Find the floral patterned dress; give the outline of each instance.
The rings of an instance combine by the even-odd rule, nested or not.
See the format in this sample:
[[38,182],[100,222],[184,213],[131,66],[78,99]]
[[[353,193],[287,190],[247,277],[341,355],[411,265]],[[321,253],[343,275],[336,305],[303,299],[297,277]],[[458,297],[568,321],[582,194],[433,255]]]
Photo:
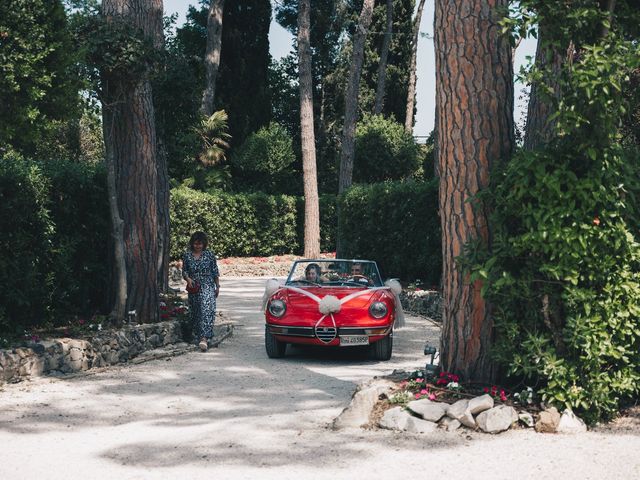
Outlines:
[[216,309],[215,280],[219,275],[219,272],[215,256],[210,250],[204,250],[201,255],[197,260],[191,251],[186,252],[183,257],[183,278],[189,277],[200,284],[200,290],[197,294],[188,294],[189,302],[190,316],[192,322],[194,342],[198,342],[202,338],[211,339],[213,336],[213,327]]

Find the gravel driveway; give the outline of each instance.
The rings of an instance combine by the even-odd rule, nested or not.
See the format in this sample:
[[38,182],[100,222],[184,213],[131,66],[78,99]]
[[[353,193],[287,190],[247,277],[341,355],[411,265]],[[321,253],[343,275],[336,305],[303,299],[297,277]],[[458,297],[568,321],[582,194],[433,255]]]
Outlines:
[[610,429],[573,436],[543,435],[522,429],[495,436],[465,431],[415,436],[377,430],[332,431],[327,426],[348,404],[357,382],[398,368],[413,369],[425,362],[421,351],[426,339],[436,342],[440,331],[422,319],[408,317],[407,328],[396,332],[394,356],[390,362],[372,362],[353,349],[331,352],[294,348],[284,360],[268,360],[263,347],[263,321],[258,309],[265,279],[223,278],[219,308],[236,324],[234,337],[206,353],[193,352],[167,360],[118,367],[73,378],[41,378],[0,389],[0,478],[87,479],[185,479],[200,478],[227,479],[407,479],[411,478],[484,479],[640,479],[640,437],[635,429],[624,431]]

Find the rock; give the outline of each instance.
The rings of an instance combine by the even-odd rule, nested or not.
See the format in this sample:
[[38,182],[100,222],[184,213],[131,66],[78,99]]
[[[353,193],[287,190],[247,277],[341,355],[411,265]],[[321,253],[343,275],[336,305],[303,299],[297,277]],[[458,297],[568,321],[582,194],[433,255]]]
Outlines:
[[518,418],[521,423],[530,428],[534,427],[535,422],[533,417],[530,413],[526,412],[522,412],[518,414]]
[[433,402],[427,398],[408,402],[407,407],[409,410],[425,420],[433,422],[437,422],[446,414],[448,405],[438,402]]
[[484,394],[484,395],[476,397],[470,400],[469,399],[468,408],[471,414],[475,415],[490,409],[494,407],[494,400],[489,394]]
[[487,433],[498,433],[508,429],[514,421],[517,421],[517,414],[514,408],[506,405],[501,405],[482,412],[476,417],[476,422],[480,429]]
[[557,433],[573,434],[578,433],[582,433],[587,431],[587,427],[583,420],[576,416],[570,409],[565,409],[562,414],[559,423],[557,427]]
[[412,416],[402,407],[398,406],[390,409],[384,412],[383,416],[379,422],[379,427],[394,430],[404,430]]
[[69,352],[69,357],[71,361],[77,361],[81,360],[83,355],[81,350],[75,347],[71,347]]
[[469,400],[465,399],[457,401],[449,406],[447,410],[447,416],[453,419],[457,419],[465,413],[468,408]]
[[453,419],[460,421],[464,425],[470,428],[476,428],[476,422],[468,407],[469,404],[469,400],[464,399],[460,400],[449,406],[447,410],[447,416]]
[[442,428],[446,429],[446,431],[454,431],[458,429],[461,425],[461,422],[457,420],[447,417],[449,416],[444,416],[446,417],[442,418],[439,424]]
[[560,414],[555,407],[552,407],[540,412],[538,420],[535,424],[535,431],[542,433],[555,433],[559,424],[560,420]]
[[389,393],[396,385],[388,380],[375,380],[369,383],[361,385],[354,395],[350,403],[333,422],[333,427],[337,429],[346,428],[358,428],[368,423],[371,412],[374,406],[378,401],[381,394]]
[[431,433],[436,431],[438,426],[436,423],[418,418],[412,416],[407,420],[407,424],[404,430],[410,433]]

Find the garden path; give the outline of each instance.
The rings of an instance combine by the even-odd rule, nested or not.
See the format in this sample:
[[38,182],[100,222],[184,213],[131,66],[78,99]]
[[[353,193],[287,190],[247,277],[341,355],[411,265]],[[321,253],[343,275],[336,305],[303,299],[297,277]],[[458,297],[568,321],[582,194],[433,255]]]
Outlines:
[[422,348],[425,340],[438,341],[438,328],[419,318],[408,317],[407,328],[396,332],[394,356],[390,362],[374,362],[363,358],[354,350],[343,350],[337,356],[323,351],[295,349],[283,360],[268,360],[263,348],[263,320],[258,309],[265,279],[253,278],[223,278],[219,308],[236,324],[234,336],[207,353],[191,352],[181,356],[135,365],[126,365],[72,378],[39,378],[0,389],[0,478],[90,479],[161,479],[206,478],[229,479],[329,479],[374,478],[397,479],[418,478],[567,479],[640,478],[640,436],[636,430],[590,432],[576,436],[543,435],[522,429],[495,436],[465,432],[410,435],[378,430],[334,431],[327,427],[348,403],[357,383],[373,376],[390,373],[394,368],[412,369],[424,363]]

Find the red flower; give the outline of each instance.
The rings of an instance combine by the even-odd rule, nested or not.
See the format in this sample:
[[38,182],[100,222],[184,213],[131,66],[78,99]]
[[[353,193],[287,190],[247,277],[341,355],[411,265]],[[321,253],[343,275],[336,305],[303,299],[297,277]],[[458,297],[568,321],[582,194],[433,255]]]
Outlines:
[[79,321],[78,319],[78,323],[79,325],[83,325],[85,324],[85,320],[84,319],[80,319]]
[[600,225],[600,220],[598,215],[596,215],[593,220],[593,225],[597,226]]
[[489,391],[488,387],[484,387],[483,391],[485,392],[483,393],[488,393]]
[[161,318],[165,319],[168,318],[169,318],[169,314],[165,313],[163,313],[162,315],[161,313]]

